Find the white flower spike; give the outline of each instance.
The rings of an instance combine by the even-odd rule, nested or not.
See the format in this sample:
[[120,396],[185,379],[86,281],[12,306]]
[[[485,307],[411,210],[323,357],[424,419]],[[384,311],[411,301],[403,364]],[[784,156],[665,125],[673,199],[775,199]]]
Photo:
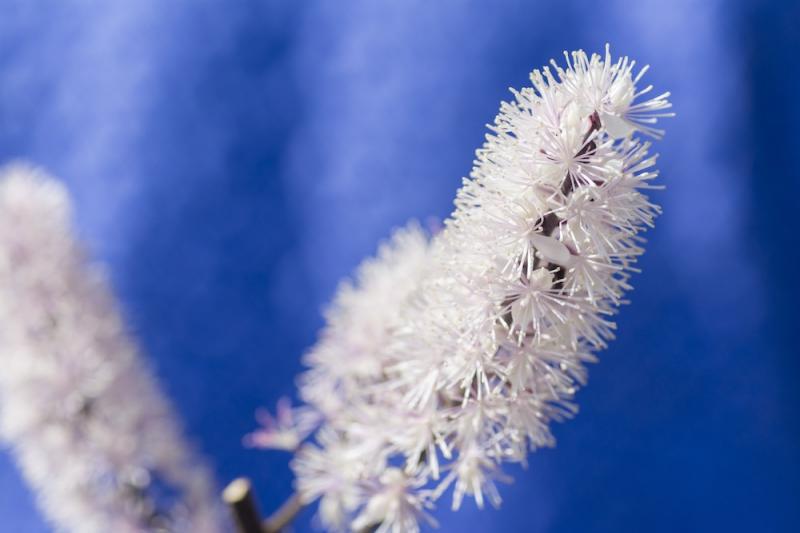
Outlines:
[[586,366],[613,336],[615,325],[611,318],[624,299],[637,257],[643,253],[641,236],[661,211],[645,195],[657,173],[647,137],[660,138],[664,131],[654,128],[659,118],[671,116],[667,93],[643,101],[651,87],[637,88],[646,68],[634,73],[635,63],[626,57],[613,61],[607,47],[604,56],[574,52],[566,55],[566,67],[554,63],[531,74],[532,87],[513,92],[514,101],[503,103],[469,177],[457,194],[455,210],[442,231],[430,240],[414,225],[400,231],[358,270],[357,284],[344,283],[327,315],[328,323],[306,360],[310,368],[301,380],[301,397],[324,419],[315,444],[302,445],[293,464],[301,499],[307,503],[321,496],[320,516],[329,529],[377,527],[381,531],[419,531],[418,518],[449,488],[453,489],[452,508],[457,509],[465,496],[473,496],[479,506],[502,503],[496,481],[505,479],[500,467],[505,462],[525,462],[529,451],[555,444],[549,425],[575,415],[574,395],[587,380]]

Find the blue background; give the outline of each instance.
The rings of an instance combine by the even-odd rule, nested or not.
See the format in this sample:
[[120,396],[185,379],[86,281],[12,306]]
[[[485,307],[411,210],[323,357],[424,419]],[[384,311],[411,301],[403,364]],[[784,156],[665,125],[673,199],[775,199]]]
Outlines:
[[[25,157],[64,179],[75,198],[77,227],[95,257],[106,264],[129,321],[184,420],[191,437],[214,464],[220,484],[242,473],[253,477],[264,509],[275,507],[291,491],[287,455],[243,449],[240,437],[255,427],[253,410],[293,391],[300,358],[321,325],[320,309],[337,284],[394,227],[410,217],[447,216],[457,186],[509,86],[526,86],[528,72],[567,48],[600,51],[604,43],[653,67],[647,80],[672,93],[678,117],[667,123],[667,137],[658,147],[665,191],[656,195],[666,211],[653,232],[630,305],[619,315],[619,336],[592,369],[590,386],[578,395],[582,411],[577,419],[555,428],[559,447],[534,454],[527,471],[511,468],[516,483],[502,487],[503,509],[478,511],[471,504],[455,514],[441,501],[441,531],[597,532],[796,531],[800,520],[800,469],[797,326],[798,278],[798,174],[800,3],[704,1],[379,2],[79,1],[0,0],[0,161]],[[0,532],[47,531],[8,455],[0,452]],[[298,531],[311,529],[313,511],[299,518]]]

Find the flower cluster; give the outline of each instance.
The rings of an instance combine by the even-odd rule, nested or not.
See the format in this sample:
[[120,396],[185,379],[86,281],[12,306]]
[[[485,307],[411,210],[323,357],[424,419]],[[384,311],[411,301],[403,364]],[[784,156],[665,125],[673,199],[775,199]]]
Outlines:
[[[657,138],[664,133],[655,127],[659,118],[669,116],[668,93],[648,98],[651,87],[637,88],[646,67],[634,73],[635,63],[627,58],[612,60],[607,47],[605,55],[565,54],[566,66],[555,63],[531,74],[532,87],[513,92],[513,101],[504,103],[456,199],[456,209],[441,232],[429,240],[414,226],[399,233],[359,270],[357,285],[344,284],[327,316],[328,324],[306,361],[310,368],[301,380],[301,397],[322,419],[315,444],[301,445],[293,462],[299,494],[308,502],[320,497],[320,519],[331,529],[376,527],[378,531],[413,532],[435,500],[452,487],[454,510],[467,494],[480,505],[501,503],[495,481],[505,478],[500,469],[502,462],[525,462],[528,452],[555,443],[549,424],[575,415],[574,395],[587,379],[586,366],[614,335],[612,316],[623,300],[638,256],[643,253],[641,234],[660,212],[645,194],[657,174],[646,136]],[[311,430],[295,433],[297,443]]]
[[82,251],[71,234],[69,200],[64,188],[38,170],[14,164],[0,171],[0,412],[0,437],[10,445],[28,483],[36,491],[38,502],[56,530],[92,533],[161,531],[214,533],[222,530],[211,477],[184,442],[174,416],[125,331],[120,316],[101,273],[87,265]]

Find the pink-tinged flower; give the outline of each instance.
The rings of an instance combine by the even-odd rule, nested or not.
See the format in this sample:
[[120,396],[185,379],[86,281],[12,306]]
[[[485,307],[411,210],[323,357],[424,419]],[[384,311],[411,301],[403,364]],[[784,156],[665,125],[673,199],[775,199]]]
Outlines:
[[285,397],[278,400],[275,418],[265,409],[259,409],[256,413],[256,418],[262,427],[255,431],[245,436],[245,445],[249,447],[269,448],[290,451],[295,451],[313,430],[319,425],[321,417],[315,410],[306,407],[292,408],[290,400]]

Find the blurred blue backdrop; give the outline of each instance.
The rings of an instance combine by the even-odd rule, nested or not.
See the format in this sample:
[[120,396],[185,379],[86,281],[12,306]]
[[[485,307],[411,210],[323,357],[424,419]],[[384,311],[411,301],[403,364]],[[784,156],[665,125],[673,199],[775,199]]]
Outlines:
[[[70,1],[0,0],[0,162],[24,157],[62,178],[75,196],[78,228],[95,258],[106,263],[131,325],[186,422],[188,433],[214,464],[220,484],[244,473],[254,478],[263,508],[275,507],[291,490],[286,455],[243,449],[240,437],[255,427],[253,410],[293,391],[301,353],[313,342],[321,321],[320,310],[338,283],[395,226],[412,217],[447,216],[458,184],[509,86],[525,86],[528,72],[566,49],[601,50],[604,43],[653,67],[647,80],[671,92],[678,116],[667,124],[660,165],[667,190],[656,195],[666,211],[653,232],[630,305],[619,315],[619,337],[591,370],[591,385],[579,395],[582,411],[576,420],[555,428],[559,447],[534,454],[528,470],[511,469],[516,483],[502,487],[503,509],[478,511],[471,504],[455,515],[441,504],[442,531],[572,532],[796,531],[800,520],[799,369],[796,326],[798,315],[798,197],[800,4],[796,2],[669,1],[391,2]],[[0,452],[0,532],[48,531],[7,454]],[[297,522],[297,531],[311,530],[313,512],[307,511]]]

